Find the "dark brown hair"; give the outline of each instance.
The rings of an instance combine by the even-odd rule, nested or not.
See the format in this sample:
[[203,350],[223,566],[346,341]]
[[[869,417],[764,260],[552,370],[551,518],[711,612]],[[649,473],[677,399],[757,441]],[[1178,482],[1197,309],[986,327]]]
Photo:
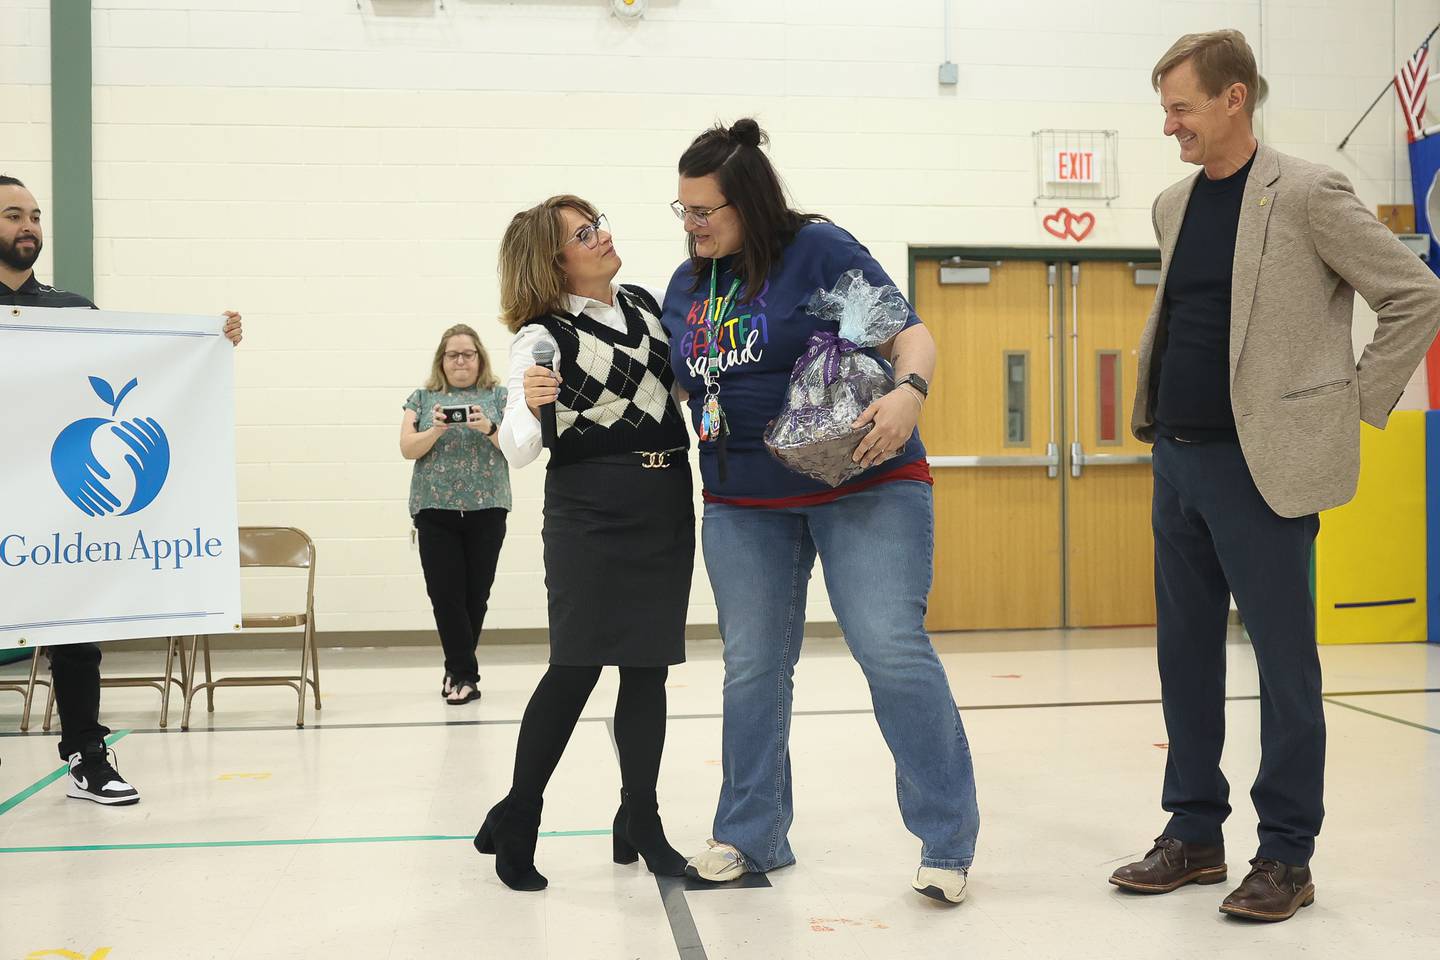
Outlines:
[[[745,283],[744,298],[752,301],[762,290],[770,268],[779,261],[784,249],[805,224],[829,220],[819,214],[807,214],[790,208],[782,182],[761,146],[768,143],[768,137],[753,118],[742,118],[727,128],[721,123],[697,136],[681,157],[677,168],[680,176],[692,179],[714,174],[723,197],[736,211],[742,229],[742,245],[735,274]],[[687,240],[696,287],[708,263],[696,255],[693,236]]]

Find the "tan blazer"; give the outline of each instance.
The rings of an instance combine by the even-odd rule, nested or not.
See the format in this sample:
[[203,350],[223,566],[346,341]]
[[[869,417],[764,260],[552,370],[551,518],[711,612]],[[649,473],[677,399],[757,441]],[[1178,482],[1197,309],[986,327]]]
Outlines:
[[[1233,262],[1229,367],[1231,402],[1242,450],[1259,492],[1278,515],[1294,518],[1344,504],[1355,494],[1359,471],[1359,421],[1382,427],[1440,327],[1440,280],[1360,202],[1346,178],[1334,170],[1280,153],[1261,144],[1248,177],[1240,214]],[[1153,377],[1164,342],[1166,276],[1193,186],[1202,171],[1166,189],[1153,203],[1152,219],[1161,253],[1161,279],[1139,349],[1139,371],[1131,428],[1139,439],[1153,443]],[[1379,328],[1356,365],[1352,342],[1353,297],[1357,290],[1378,314]]]

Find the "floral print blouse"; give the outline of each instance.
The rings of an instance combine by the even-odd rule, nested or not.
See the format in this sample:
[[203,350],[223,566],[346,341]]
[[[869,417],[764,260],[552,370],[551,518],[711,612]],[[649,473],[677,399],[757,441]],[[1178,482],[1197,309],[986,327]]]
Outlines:
[[[441,435],[431,450],[414,462],[409,499],[409,510],[412,517],[423,509],[465,511],[497,508],[511,510],[512,500],[507,462],[499,449],[480,431],[466,427],[452,427]],[[433,406],[478,405],[488,419],[499,425],[502,420],[508,392],[504,386],[491,388],[473,388],[446,391],[416,390],[405,400],[404,409],[417,412],[416,430],[423,432],[431,427]]]

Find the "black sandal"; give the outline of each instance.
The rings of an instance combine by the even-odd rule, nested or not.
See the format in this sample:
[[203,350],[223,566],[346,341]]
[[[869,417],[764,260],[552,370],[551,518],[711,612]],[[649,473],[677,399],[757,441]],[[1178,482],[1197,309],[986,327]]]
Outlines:
[[[478,685],[478,681],[465,680],[456,682],[451,692],[446,698],[447,705],[462,705],[481,698],[481,692]],[[457,699],[455,698],[456,694],[460,694],[468,689],[469,692]]]

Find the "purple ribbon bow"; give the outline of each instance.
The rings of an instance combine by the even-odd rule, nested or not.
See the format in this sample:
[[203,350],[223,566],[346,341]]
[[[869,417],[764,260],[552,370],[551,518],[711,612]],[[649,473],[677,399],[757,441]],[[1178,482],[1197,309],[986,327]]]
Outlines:
[[861,349],[859,345],[827,329],[813,332],[807,343],[807,349],[792,370],[791,383],[798,383],[802,378],[803,371],[817,361],[821,362],[823,382],[826,387],[832,385],[839,375],[840,360],[843,354],[853,352]]

